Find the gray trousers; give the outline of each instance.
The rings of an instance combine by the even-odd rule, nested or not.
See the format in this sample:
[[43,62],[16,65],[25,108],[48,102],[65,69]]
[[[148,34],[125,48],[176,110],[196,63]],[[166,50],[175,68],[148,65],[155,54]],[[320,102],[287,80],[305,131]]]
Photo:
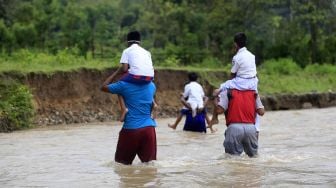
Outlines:
[[254,124],[234,123],[229,125],[225,132],[225,139],[223,144],[225,149],[225,152],[234,155],[240,155],[243,151],[250,157],[257,155],[258,147],[258,141],[256,128],[255,128]]

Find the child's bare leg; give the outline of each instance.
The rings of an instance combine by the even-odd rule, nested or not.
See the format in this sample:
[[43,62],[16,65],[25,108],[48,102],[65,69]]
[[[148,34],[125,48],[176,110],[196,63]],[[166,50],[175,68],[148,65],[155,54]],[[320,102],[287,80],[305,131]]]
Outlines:
[[123,97],[120,95],[118,95],[118,98],[121,112],[119,121],[122,122],[124,122],[126,114],[127,114],[128,110],[125,104]]
[[209,128],[212,134],[213,133],[217,131],[217,129],[214,129],[211,124],[211,126],[210,127],[211,121],[211,120],[207,113],[205,113],[206,123],[208,124],[207,128]]
[[205,113],[206,123],[209,125],[211,121],[210,116],[209,118],[208,113]]
[[153,100],[153,103],[151,111],[152,110],[151,114],[152,112],[152,118],[155,119],[156,119],[157,115],[158,106],[155,100]]
[[181,120],[183,116],[181,115],[183,114],[179,113],[177,118],[174,124],[168,124],[168,128],[169,127],[175,130],[178,124]]
[[220,92],[220,89],[215,89],[213,93],[214,98],[213,105],[214,103],[213,110],[212,118],[211,120],[208,127],[211,129],[212,125],[217,124],[219,123],[218,116],[218,110],[217,108],[218,104],[218,100],[219,100],[218,96]]
[[213,110],[212,119],[211,119],[208,127],[210,128],[213,126],[211,125],[217,124],[219,123],[218,116],[218,99],[216,96],[214,100],[214,105]]

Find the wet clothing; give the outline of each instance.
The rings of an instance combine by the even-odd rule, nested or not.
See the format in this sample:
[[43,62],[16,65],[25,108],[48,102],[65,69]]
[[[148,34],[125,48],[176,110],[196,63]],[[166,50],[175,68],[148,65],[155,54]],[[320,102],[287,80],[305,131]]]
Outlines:
[[142,163],[143,162],[148,162],[152,160],[156,160],[157,145],[156,140],[156,135],[155,128],[152,126],[136,129],[123,129],[120,131],[115,156],[115,161],[120,163],[127,164],[132,164],[133,160],[137,154]]
[[225,149],[225,152],[234,155],[239,155],[244,151],[248,156],[252,157],[258,154],[258,143],[257,132],[255,126],[252,124],[244,124],[234,123],[229,125],[225,132],[225,139],[223,145]]
[[202,132],[206,133],[206,124],[205,120],[206,112],[204,111],[197,113],[195,117],[192,116],[192,111],[188,109],[182,109],[181,111],[182,115],[185,115],[186,117],[186,118],[183,130],[185,131]]

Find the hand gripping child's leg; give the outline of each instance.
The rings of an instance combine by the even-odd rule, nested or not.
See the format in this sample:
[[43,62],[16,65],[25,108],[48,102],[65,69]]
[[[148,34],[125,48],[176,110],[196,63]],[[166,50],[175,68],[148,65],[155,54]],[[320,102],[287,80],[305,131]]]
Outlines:
[[122,122],[124,122],[126,115],[128,111],[128,110],[125,104],[124,100],[122,96],[118,95],[118,98],[121,112],[119,121]]

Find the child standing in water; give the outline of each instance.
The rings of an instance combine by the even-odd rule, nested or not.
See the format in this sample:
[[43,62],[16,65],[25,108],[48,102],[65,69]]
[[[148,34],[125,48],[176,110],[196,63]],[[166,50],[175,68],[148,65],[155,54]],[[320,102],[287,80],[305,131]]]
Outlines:
[[191,110],[192,115],[193,119],[197,114],[198,113],[204,113],[205,118],[208,124],[210,123],[210,120],[206,113],[205,106],[207,102],[208,98],[205,96],[204,91],[201,85],[197,82],[198,76],[196,73],[192,72],[188,74],[189,82],[189,83],[185,85],[183,94],[182,94],[181,98],[181,102],[182,102],[184,106],[181,110],[174,124],[168,124],[169,127],[175,130],[178,124],[181,120],[183,116],[187,114],[187,112]]
[[[236,51],[236,55],[232,58],[231,79],[221,84],[221,85],[219,90],[215,90],[214,95],[216,97],[225,90],[231,89],[244,90],[254,90],[258,93],[257,85],[258,87],[258,81],[255,60],[255,56],[251,52],[247,50],[246,45],[247,38],[244,33],[240,32],[234,36],[234,43]],[[211,122],[210,121],[209,128],[211,128],[214,124],[218,124],[218,114],[216,110],[214,110]],[[256,127],[260,128],[259,127],[259,118],[257,113],[256,120]],[[217,101],[215,98],[215,106]],[[258,94],[258,100],[260,100]]]
[[[154,76],[154,70],[150,52],[146,50],[140,46],[141,37],[139,31],[133,31],[128,33],[127,38],[128,49],[123,50],[122,55],[120,61],[121,66],[111,75],[113,80],[118,74],[124,73],[120,80],[123,81],[136,84],[148,84],[153,80]],[[120,121],[123,122],[128,111],[122,96],[118,95],[119,105],[120,103],[121,112]],[[155,101],[153,101],[153,109],[155,109],[156,105]]]

